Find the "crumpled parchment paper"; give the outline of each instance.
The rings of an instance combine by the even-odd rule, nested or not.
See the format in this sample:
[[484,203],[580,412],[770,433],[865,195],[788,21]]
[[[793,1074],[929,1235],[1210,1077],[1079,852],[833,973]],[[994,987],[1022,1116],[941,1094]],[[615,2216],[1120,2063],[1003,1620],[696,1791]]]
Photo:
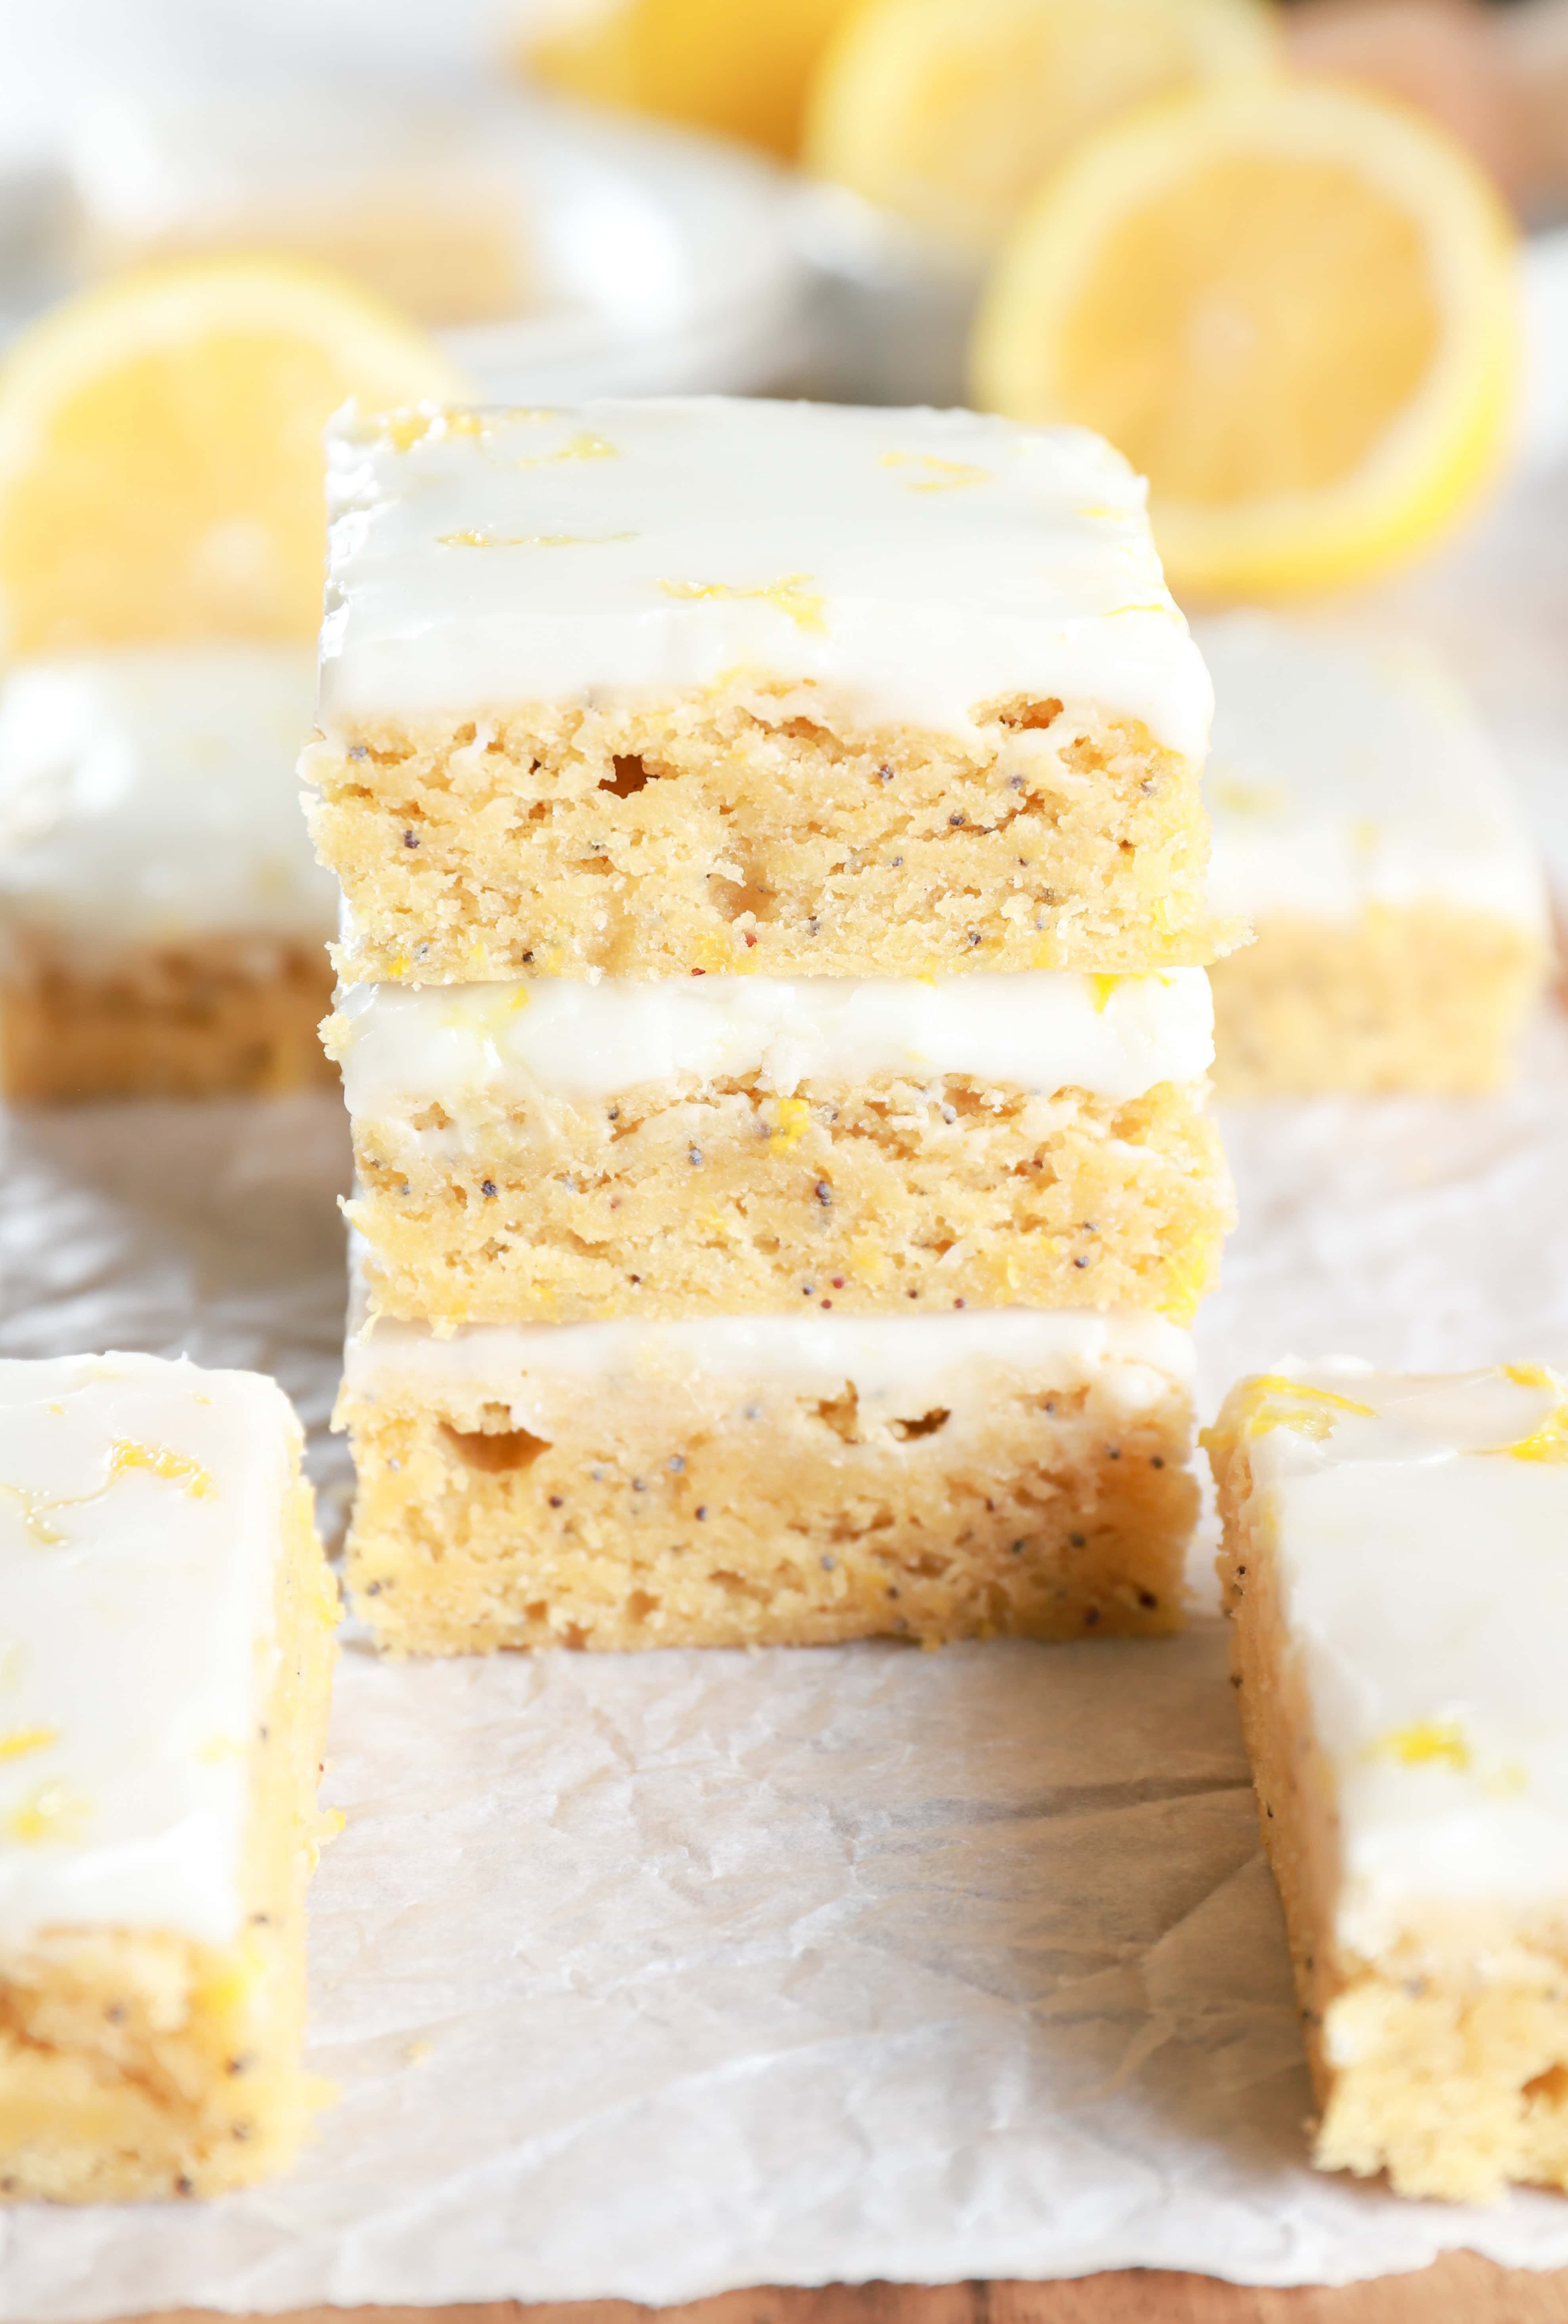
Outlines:
[[[1301,2123],[1309,2105],[1277,1904],[1259,1856],[1218,1622],[1204,1618],[1176,1643],[548,1657],[389,1666],[351,1643],[338,1680],[327,1794],[348,1817],[320,1868],[313,1900],[314,2061],[343,2095],[289,2181],[208,2208],[0,2210],[0,2318],[37,2324],[153,2310],[607,2295],[667,2301],[748,2282],[1043,2276],[1146,2263],[1280,2283],[1414,2267],[1456,2242],[1516,2264],[1568,2264],[1568,2200],[1526,2194],[1481,2214],[1415,2205],[1306,2170]],[[1433,1365],[1568,1353],[1568,1026],[1543,1028],[1525,1084],[1495,1104],[1268,1107],[1227,1120],[1245,1220],[1200,1327],[1206,1394],[1287,1347]],[[336,1383],[342,1299],[343,1123],[334,1099],[254,1106],[115,1108],[9,1123],[0,1210],[5,1353],[125,1344],[274,1370],[319,1430]],[[340,1446],[317,1438],[328,1514],[346,1480]]]
[[[1279,2284],[1414,2268],[1456,2244],[1515,2264],[1568,2265],[1568,2200],[1525,2192],[1484,2213],[1415,2204],[1306,2169],[1302,2124],[1309,2104],[1277,1904],[1260,1858],[1218,1622],[1203,1618],[1177,1642],[549,1657],[391,1667],[350,1642],[338,1681],[327,1795],[347,1818],[313,1893],[313,2061],[342,2095],[290,2180],[210,2207],[0,2210],[0,2320],[52,2324],[150,2310],[619,2295],[663,2302],[753,2282],[1059,2275],[1141,2264]],[[1199,1327],[1205,1410],[1240,1370],[1330,1351],[1422,1367],[1568,1357],[1568,1023],[1541,1027],[1521,1086],[1498,1102],[1262,1107],[1226,1120],[1244,1221]],[[334,1098],[254,1105],[118,1108],[5,1122],[0,1189],[0,1353],[137,1347],[274,1370],[309,1423],[325,1517],[342,1515],[347,1462],[324,1430],[338,1372],[346,1135]],[[1544,560],[1516,706],[1518,761],[1549,817],[1568,753],[1568,659],[1540,608],[1568,613],[1568,526],[1528,530]],[[1469,626],[1429,576],[1388,599],[1494,682],[1492,715],[1507,726],[1508,592],[1525,586],[1493,525],[1445,568],[1487,604]]]

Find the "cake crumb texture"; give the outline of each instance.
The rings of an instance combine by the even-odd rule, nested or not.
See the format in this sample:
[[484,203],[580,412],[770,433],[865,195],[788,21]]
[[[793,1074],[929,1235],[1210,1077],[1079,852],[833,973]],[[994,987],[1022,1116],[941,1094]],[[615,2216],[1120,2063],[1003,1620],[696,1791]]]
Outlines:
[[882,1076],[857,1085],[808,1084],[782,1100],[749,1082],[715,1082],[681,1093],[649,1084],[606,1106],[518,1107],[449,1137],[436,1121],[419,1138],[373,1123],[355,1123],[357,1191],[346,1211],[366,1241],[365,1280],[374,1305],[385,1314],[447,1323],[789,1312],[808,1305],[863,1314],[916,1306],[1154,1307],[1185,1322],[1214,1275],[1232,1201],[1218,1135],[1193,1089],[1165,1083],[1123,1104],[1070,1089],[1040,1097],[949,1075],[928,1086]]
[[1176,1388],[1136,1413],[1090,1380],[1056,1388],[1024,1372],[1001,1377],[982,1408],[866,1415],[851,1380],[832,1397],[800,1397],[761,1384],[731,1421],[692,1411],[681,1398],[582,1399],[552,1443],[515,1426],[508,1405],[454,1395],[420,1403],[345,1395],[342,1406],[360,1480],[346,1571],[352,1599],[383,1646],[398,1653],[453,1653],[546,1646],[636,1649],[678,1645],[826,1644],[886,1634],[927,1644],[1008,1634],[1059,1640],[1094,1635],[1158,1636],[1180,1627],[1184,1549],[1195,1510],[1187,1397]]
[[457,724],[355,717],[306,751],[300,770],[318,793],[309,812],[320,860],[340,877],[353,929],[335,955],[344,978],[445,983],[542,974],[928,975],[960,969],[1077,968],[1108,973],[1206,962],[1238,939],[1237,928],[1211,919],[1204,893],[1208,833],[1194,766],[1134,721],[1069,714],[1059,700],[1010,700],[980,711],[976,740],[904,728],[862,732],[790,689],[736,679],[660,704],[583,709],[540,705]]

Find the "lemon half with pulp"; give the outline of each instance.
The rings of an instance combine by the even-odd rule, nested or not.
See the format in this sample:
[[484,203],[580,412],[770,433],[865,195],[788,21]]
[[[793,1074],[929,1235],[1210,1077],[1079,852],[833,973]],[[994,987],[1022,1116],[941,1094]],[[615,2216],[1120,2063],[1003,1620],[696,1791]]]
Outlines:
[[826,51],[812,90],[804,148],[808,166],[956,246],[983,253],[994,247],[1046,175],[1089,134],[1134,106],[1182,88],[1267,71],[1278,59],[1275,11],[1261,0],[864,0]]
[[351,395],[368,410],[462,392],[462,380],[435,344],[389,308],[332,273],[288,261],[230,259],[172,264],[128,274],[56,308],[18,337],[0,366],[0,644],[12,655],[120,643],[232,637],[308,641],[319,626],[325,528],[321,432],[327,417]]
[[1153,530],[1173,586],[1212,595],[1276,594],[1346,583],[1413,553],[1458,520],[1476,498],[1507,449],[1517,361],[1517,287],[1513,229],[1497,194],[1467,153],[1430,123],[1390,102],[1345,87],[1286,82],[1218,91],[1151,107],[1092,141],[1045,187],[997,258],[970,350],[976,401],[1022,420],[1075,420],[1103,433],[1149,480]]

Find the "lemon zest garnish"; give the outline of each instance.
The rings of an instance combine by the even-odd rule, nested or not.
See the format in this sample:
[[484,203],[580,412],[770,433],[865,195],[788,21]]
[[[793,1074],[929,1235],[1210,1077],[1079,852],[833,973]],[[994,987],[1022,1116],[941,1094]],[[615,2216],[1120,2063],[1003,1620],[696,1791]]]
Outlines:
[[1372,1407],[1324,1388],[1293,1381],[1283,1375],[1261,1375],[1250,1381],[1243,1393],[1243,1434],[1253,1439],[1281,1426],[1316,1442],[1330,1434],[1341,1412],[1369,1418],[1374,1416]]
[[6,1819],[6,1828],[13,1838],[26,1844],[72,1840],[78,1838],[90,1810],[88,1803],[58,1783],[41,1785],[28,1799],[15,1805]]
[[1504,1365],[1499,1368],[1504,1377],[1519,1386],[1546,1390],[1557,1398],[1553,1409],[1535,1431],[1499,1450],[1510,1457],[1527,1462],[1568,1465],[1568,1384],[1550,1368],[1539,1365]]
[[0,1735],[0,1761],[13,1760],[49,1747],[59,1739],[58,1730],[46,1728],[16,1729],[8,1733]]
[[1112,994],[1121,981],[1118,973],[1090,973],[1086,978],[1096,1013],[1103,1013]]
[[751,949],[744,945],[743,938],[738,932],[730,936],[706,935],[693,944],[690,957],[692,964],[709,973],[727,974],[756,973]]
[[66,1537],[60,1531],[50,1525],[40,1513],[42,1509],[56,1507],[58,1503],[14,1486],[0,1482],[0,1490],[16,1501],[20,1508],[22,1526],[32,1539],[41,1546],[52,1547],[61,1543]]
[[620,456],[618,447],[596,434],[583,432],[574,436],[552,452],[525,457],[518,461],[517,466],[526,468],[573,460],[587,460]]
[[671,597],[694,600],[722,599],[762,601],[775,605],[803,630],[826,633],[825,597],[807,586],[812,576],[798,573],[751,589],[725,584],[710,584],[659,579],[656,586]]
[[1461,1727],[1454,1721],[1419,1720],[1387,1733],[1374,1748],[1379,1752],[1408,1766],[1440,1764],[1458,1773],[1469,1773],[1472,1765],[1471,1750]]
[[476,530],[468,530],[436,536],[438,545],[479,548],[530,546],[552,548],[573,545],[608,545],[631,540],[636,537],[632,532],[625,531],[596,536],[560,534],[512,536],[493,536]]
[[964,488],[990,481],[992,472],[974,464],[945,459],[931,454],[892,451],[881,455],[881,465],[890,467],[914,466],[931,472],[927,475],[905,480],[907,490],[921,493],[934,493]]
[[1538,1430],[1503,1449],[1508,1457],[1524,1462],[1551,1464],[1568,1464],[1568,1406],[1558,1408]]
[[[1158,1304],[1161,1313],[1180,1324],[1190,1322],[1199,1300],[1208,1286],[1212,1268],[1211,1245],[1208,1236],[1199,1233],[1189,1238],[1167,1268],[1165,1290]],[[1068,1242],[1064,1237],[1056,1248],[1065,1250]]]
[[386,438],[397,451],[405,452],[428,433],[434,421],[434,414],[420,412],[416,409],[401,411],[394,411],[384,416],[382,425]]
[[167,1480],[180,1483],[192,1499],[204,1499],[217,1498],[217,1488],[210,1475],[193,1459],[167,1447],[144,1445],[134,1440],[115,1438],[111,1444],[109,1465],[110,1479],[131,1470],[146,1470]]
[[787,1097],[775,1101],[775,1125],[769,1135],[768,1150],[770,1157],[783,1156],[792,1152],[809,1126],[810,1108],[806,1099]]
[[386,437],[398,452],[406,452],[436,429],[445,435],[483,436],[486,422],[479,413],[455,405],[430,408],[407,407],[386,413],[380,423]]

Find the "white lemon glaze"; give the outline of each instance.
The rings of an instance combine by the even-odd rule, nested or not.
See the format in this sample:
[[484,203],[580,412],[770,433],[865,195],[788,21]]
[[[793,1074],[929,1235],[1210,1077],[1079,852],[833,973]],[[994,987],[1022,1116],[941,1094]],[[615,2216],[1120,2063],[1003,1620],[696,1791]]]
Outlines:
[[1190,1334],[1155,1314],[1010,1309],[861,1318],[825,1314],[702,1318],[652,1323],[617,1320],[570,1324],[466,1325],[443,1339],[423,1325],[381,1317],[366,1323],[356,1289],[346,1356],[346,1387],[357,1398],[398,1405],[436,1403],[454,1395],[506,1404],[514,1425],[548,1437],[561,1417],[580,1419],[585,1392],[633,1401],[647,1393],[675,1417],[671,1391],[702,1406],[717,1397],[738,1409],[771,1394],[835,1396],[851,1380],[867,1413],[917,1411],[940,1402],[959,1417],[983,1408],[1001,1374],[1032,1373],[1045,1390],[1092,1379],[1130,1414],[1191,1388],[1194,1362]]
[[874,1077],[962,1074],[1038,1093],[1077,1087],[1121,1102],[1163,1082],[1198,1082],[1213,1060],[1213,1009],[1205,971],[1186,969],[1110,977],[1047,971],[906,980],[687,978],[659,981],[540,979],[466,986],[350,985],[340,990],[327,1045],[341,1065],[348,1107],[357,1120],[401,1122],[438,1101],[456,1122],[528,1102],[595,1102],[658,1082],[678,1093],[715,1079],[757,1076],[768,1089],[787,1095],[804,1081],[863,1084]]
[[134,1353],[37,1360],[0,1360],[0,1944],[18,1944],[47,1928],[152,1929],[221,1945],[237,1933],[253,1746],[275,1654],[273,1590],[284,1508],[300,1435],[290,1404],[271,1379]]
[[1381,1374],[1347,1361],[1304,1365],[1287,1359],[1279,1375],[1315,1394],[1269,1398],[1279,1419],[1248,1427],[1252,1489],[1278,1580],[1287,1651],[1298,1660],[1337,1817],[1342,1881],[1336,1909],[1336,1935],[1345,1949],[1373,1960],[1434,1905],[1568,1909],[1568,1722],[1563,1674],[1568,1648],[1568,1388],[1535,1366],[1434,1377]]
[[1215,686],[1216,707],[1204,793],[1214,835],[1208,886],[1214,910],[1261,920],[1280,910],[1337,921],[1353,920],[1374,903],[1402,908],[1436,901],[1497,917],[1545,936],[1548,913],[1540,861],[1511,787],[1471,706],[1431,652],[1412,641],[1368,642],[1250,612],[1199,624],[1198,638]]
[[319,715],[328,735],[355,716],[496,714],[521,705],[669,697],[742,675],[791,687],[863,725],[899,724],[972,737],[978,708],[1010,697],[1060,698],[1068,710],[1139,718],[1160,742],[1201,759],[1213,700],[1201,659],[1164,582],[1147,522],[1144,484],[1102,440],[1079,429],[1031,429],[964,411],[892,410],[714,398],[594,402],[569,410],[435,414],[425,428],[341,417],[328,437],[330,535]]
[[54,657],[14,668],[0,692],[0,940],[7,927],[69,939],[73,952],[97,953],[224,932],[324,944],[335,931],[336,882],[315,861],[300,811],[296,761],[313,718],[310,657],[294,649],[225,645],[125,648]]

